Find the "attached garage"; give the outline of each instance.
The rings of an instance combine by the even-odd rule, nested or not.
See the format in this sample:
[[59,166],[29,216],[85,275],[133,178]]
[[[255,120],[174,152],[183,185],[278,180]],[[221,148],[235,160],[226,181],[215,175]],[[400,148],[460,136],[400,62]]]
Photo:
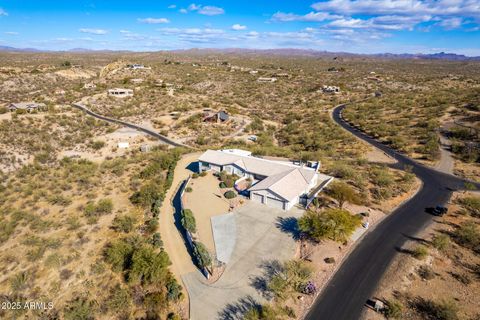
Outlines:
[[250,198],[252,199],[250,200],[256,201],[254,202],[264,203],[264,196],[260,194],[256,193],[251,193]]
[[280,209],[285,210],[285,208],[286,202],[282,200],[269,197],[267,197],[267,201],[266,203],[268,206]]

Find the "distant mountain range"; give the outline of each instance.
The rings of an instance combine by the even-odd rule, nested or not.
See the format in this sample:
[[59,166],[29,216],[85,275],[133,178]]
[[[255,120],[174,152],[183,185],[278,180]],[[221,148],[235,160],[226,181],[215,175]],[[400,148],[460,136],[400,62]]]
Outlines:
[[[214,48],[210,49],[198,49],[176,50],[172,50],[169,52],[181,52],[202,53],[209,52],[213,53],[217,52],[222,53],[263,54],[293,56],[329,57],[333,58],[340,57],[370,57],[386,59],[408,59],[431,60],[467,61],[480,61],[480,56],[472,57],[459,54],[442,52],[430,54],[424,54],[420,53],[416,54],[410,54],[406,53],[400,54],[385,53],[377,54],[359,54],[344,52],[337,52],[321,51],[310,49],[297,49],[293,48],[275,49],[253,49],[233,48],[219,49]],[[81,48],[74,48],[67,50],[61,51],[41,50],[33,48],[18,48],[7,46],[0,46],[0,52],[65,52],[78,53],[101,52],[130,52],[127,50],[109,50],[105,49],[101,50],[96,50]]]

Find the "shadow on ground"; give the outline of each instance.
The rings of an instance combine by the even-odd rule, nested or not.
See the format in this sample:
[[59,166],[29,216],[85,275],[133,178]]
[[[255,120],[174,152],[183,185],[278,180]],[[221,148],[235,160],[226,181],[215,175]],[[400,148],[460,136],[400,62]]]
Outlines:
[[298,224],[298,219],[294,217],[277,217],[276,225],[281,231],[285,233],[290,234],[295,241],[300,240],[300,237],[301,233]]
[[198,161],[195,161],[188,164],[189,165],[185,168],[193,172],[194,173],[198,173],[199,168],[199,164]]
[[272,299],[274,294],[269,290],[268,285],[273,276],[277,274],[282,270],[282,266],[279,260],[270,260],[268,261],[263,261],[259,266],[262,270],[262,275],[255,277],[251,279],[251,286],[255,288],[259,293],[263,297],[268,300]]
[[260,305],[254,298],[250,296],[246,296],[238,300],[237,302],[229,304],[219,313],[218,320],[239,320],[243,319],[246,312],[253,308],[259,309]]

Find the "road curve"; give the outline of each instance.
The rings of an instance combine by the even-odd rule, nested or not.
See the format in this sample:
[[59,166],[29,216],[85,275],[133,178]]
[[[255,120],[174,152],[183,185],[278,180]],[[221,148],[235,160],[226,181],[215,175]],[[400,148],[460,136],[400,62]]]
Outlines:
[[[400,169],[405,169],[408,165],[416,176],[422,180],[423,185],[419,192],[412,198],[386,217],[379,225],[366,235],[347,258],[319,296],[305,318],[307,320],[356,320],[360,319],[366,301],[371,297],[383,275],[394,257],[406,241],[428,225],[435,218],[424,209],[446,203],[449,199],[453,190],[463,189],[465,181],[457,177],[440,172],[421,164],[377,141],[352,127],[342,119],[341,112],[347,105],[339,105],[334,110],[332,115],[335,122],[354,135],[380,149],[397,160],[397,163],[390,166]],[[480,184],[476,183],[477,188]]]
[[127,127],[143,132],[155,138],[156,138],[165,143],[171,145],[175,147],[184,147],[192,149],[192,147],[175,141],[169,138],[154,131],[134,124],[124,121],[104,116],[96,113],[92,111],[82,104],[78,103],[73,103],[72,106],[83,111],[88,114],[94,117],[104,121],[120,124]]

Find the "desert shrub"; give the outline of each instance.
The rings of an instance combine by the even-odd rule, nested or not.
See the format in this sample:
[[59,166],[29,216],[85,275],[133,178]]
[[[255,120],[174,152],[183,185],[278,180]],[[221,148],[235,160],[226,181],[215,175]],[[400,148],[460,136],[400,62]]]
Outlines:
[[130,308],[132,303],[130,295],[128,291],[118,284],[112,289],[109,297],[106,301],[106,305],[109,310],[113,313],[119,314],[120,313],[127,312]]
[[182,218],[181,219],[182,226],[188,231],[192,233],[195,233],[196,231],[196,221],[192,211],[189,209],[183,209],[181,213]]
[[345,202],[355,203],[358,204],[360,200],[358,195],[353,188],[352,188],[347,184],[343,182],[333,182],[328,188],[328,195],[335,199],[338,203],[340,208],[342,208]]
[[95,150],[99,150],[101,149],[105,146],[105,142],[100,140],[95,140],[97,141],[94,141],[90,143],[90,147]]
[[131,262],[131,257],[135,248],[130,242],[126,241],[126,238],[121,240],[117,240],[110,243],[106,246],[104,254],[105,261],[111,265],[114,271],[121,271],[128,268]]
[[10,286],[13,292],[19,292],[24,290],[29,286],[30,282],[30,278],[28,273],[26,272],[20,272],[9,278]]
[[155,247],[159,248],[163,247],[163,241],[162,241],[160,233],[156,232],[158,233],[154,233],[151,240],[151,244]]
[[0,114],[3,114],[8,112],[9,110],[8,108],[4,106],[0,106]]
[[167,293],[167,299],[170,301],[178,301],[182,296],[182,288],[178,283],[175,278],[171,277],[167,283],[166,285]]
[[196,241],[194,243],[194,254],[200,267],[204,268],[208,270],[211,270],[212,261],[212,257],[203,243]]
[[219,184],[219,188],[223,189],[226,188],[227,188],[227,186],[225,182],[221,181]]
[[67,206],[71,204],[72,202],[72,200],[71,199],[66,197],[59,194],[56,194],[49,197],[48,198],[48,202],[51,204],[56,205]]
[[158,228],[159,223],[158,218],[152,218],[146,222],[146,231],[149,233],[154,233]]
[[87,217],[98,216],[106,215],[111,213],[113,209],[113,203],[111,199],[105,198],[107,199],[103,199],[99,200],[96,204],[92,202],[87,203],[87,204],[84,209],[84,212]]
[[199,175],[202,177],[206,176],[207,174],[207,172],[206,171],[202,171]]
[[136,221],[135,217],[131,215],[117,215],[114,219],[112,223],[112,228],[118,232],[123,232],[127,233],[132,231],[134,228]]
[[480,216],[480,197],[476,196],[478,197],[470,196],[472,197],[466,197],[462,199],[459,200],[460,205],[466,209],[469,213],[469,214],[473,216],[478,217]]
[[156,253],[152,247],[143,246],[135,251],[132,256],[130,269],[128,273],[128,278],[129,282],[134,283],[150,284],[156,282],[163,282],[169,274],[168,267],[171,264],[167,254],[163,251]]
[[472,221],[463,222],[454,232],[455,240],[461,245],[474,250],[479,250],[480,240],[480,233],[476,224]]
[[192,187],[189,186],[185,188],[185,192],[188,192],[189,193],[193,191]]
[[417,271],[419,275],[422,279],[429,280],[434,279],[436,274],[435,274],[434,270],[430,267],[426,265],[421,265]]
[[455,320],[459,319],[458,314],[458,308],[453,301],[449,301],[435,302],[431,300],[427,300],[422,298],[417,298],[413,303],[414,306],[421,314],[425,315],[428,319],[443,320]]
[[69,320],[94,320],[95,316],[96,307],[94,302],[85,298],[79,297],[68,302],[66,307],[63,312],[64,316],[64,319]]
[[236,197],[236,193],[234,191],[230,190],[224,193],[224,197],[227,199],[232,199]]
[[415,247],[412,251],[412,255],[416,258],[420,260],[422,260],[426,258],[428,254],[428,248],[422,245]]
[[328,264],[332,264],[335,263],[335,259],[332,257],[328,257],[324,259],[324,262]]
[[139,191],[135,192],[130,198],[130,200],[133,204],[141,206],[147,208],[151,208],[155,201],[159,200],[163,201],[164,197],[162,182],[161,184],[158,180],[154,182],[152,181],[142,186]]
[[400,319],[402,315],[403,305],[399,302],[395,300],[387,300],[386,303],[386,308],[384,312],[386,318],[389,319]]
[[448,249],[450,245],[450,238],[448,235],[444,234],[438,234],[433,237],[432,242],[431,242],[433,247],[440,251],[444,251]]
[[267,287],[278,300],[285,300],[293,294],[302,292],[305,285],[311,278],[312,274],[312,269],[304,260],[289,260],[280,265],[277,271],[268,282]]
[[323,239],[331,239],[335,241],[343,242],[347,241],[350,236],[361,223],[361,218],[355,215],[351,215],[348,211],[340,209],[328,209],[319,213],[308,211],[299,219],[298,223],[300,230],[314,240],[319,241]]
[[192,176],[193,179],[197,179],[199,176],[199,174],[197,173],[193,173]]
[[178,315],[174,313],[169,313],[167,316],[167,320],[181,320],[181,317]]
[[455,278],[458,281],[464,285],[469,285],[472,281],[470,277],[466,274],[461,274],[453,273],[454,272],[450,273],[454,279]]

